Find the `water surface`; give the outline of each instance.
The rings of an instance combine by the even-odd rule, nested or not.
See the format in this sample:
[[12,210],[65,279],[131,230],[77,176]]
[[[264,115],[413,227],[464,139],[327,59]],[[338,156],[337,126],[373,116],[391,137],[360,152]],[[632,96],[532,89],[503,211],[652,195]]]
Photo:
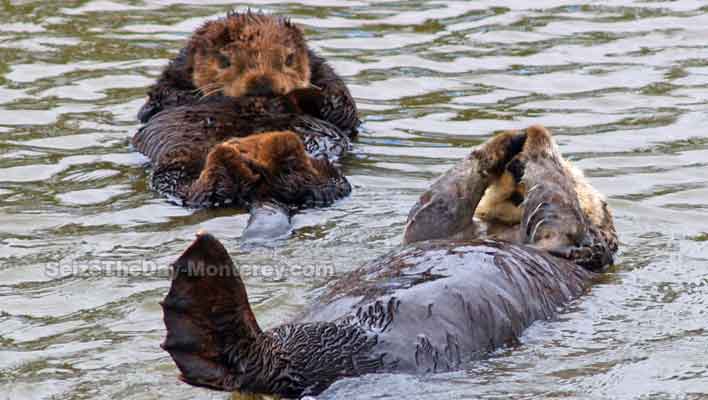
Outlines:
[[[168,289],[167,267],[201,227],[221,237],[239,264],[253,266],[323,266],[318,275],[298,274],[280,278],[258,269],[246,281],[260,324],[271,327],[298,313],[329,273],[341,274],[397,246],[408,209],[431,180],[495,131],[543,123],[554,131],[564,153],[586,171],[591,180],[609,199],[623,243],[618,265],[591,293],[570,307],[559,320],[534,324],[516,348],[502,350],[460,372],[424,377],[381,375],[341,381],[321,396],[326,399],[422,398],[549,399],[706,398],[708,394],[708,168],[708,7],[703,0],[574,2],[566,0],[448,1],[264,1],[232,4],[221,1],[5,1],[0,4],[0,399],[224,399],[229,396],[177,383],[175,365],[158,346],[164,334],[158,302]],[[171,205],[148,189],[143,157],[129,150],[128,141],[138,126],[134,116],[149,85],[192,30],[205,20],[248,5],[290,16],[304,26],[311,42],[349,82],[365,122],[353,154],[343,161],[354,188],[353,196],[327,209],[309,211],[297,217],[294,236],[269,248],[242,246],[239,237],[248,217],[235,210],[192,211]]]

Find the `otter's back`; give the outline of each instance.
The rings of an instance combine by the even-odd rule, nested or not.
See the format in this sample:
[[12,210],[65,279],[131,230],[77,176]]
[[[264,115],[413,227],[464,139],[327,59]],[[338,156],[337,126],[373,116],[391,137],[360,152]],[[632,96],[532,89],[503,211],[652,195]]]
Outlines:
[[383,355],[389,370],[407,372],[439,372],[458,368],[463,362],[480,357],[498,347],[513,343],[532,322],[556,316],[559,307],[582,294],[594,275],[578,266],[529,247],[494,241],[454,242],[429,242],[407,247],[401,251],[387,255],[351,273],[324,290],[304,317],[303,321],[327,321],[338,320],[342,323],[359,325],[379,337],[375,350]]

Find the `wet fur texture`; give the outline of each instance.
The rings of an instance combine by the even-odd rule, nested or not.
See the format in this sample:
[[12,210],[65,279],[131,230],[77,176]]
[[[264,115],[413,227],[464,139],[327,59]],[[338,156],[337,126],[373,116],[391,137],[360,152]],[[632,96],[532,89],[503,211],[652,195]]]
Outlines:
[[160,111],[183,105],[196,104],[206,97],[221,96],[239,97],[250,96],[263,96],[274,97],[287,94],[294,89],[312,87],[320,89],[323,95],[315,116],[333,124],[351,138],[355,136],[359,122],[355,103],[343,81],[324,60],[307,47],[302,31],[286,18],[248,11],[243,13],[230,12],[226,17],[211,21],[196,30],[186,45],[164,70],[156,84],[149,89],[147,101],[138,113],[138,119],[144,124]]
[[372,373],[432,373],[456,370],[500,347],[517,343],[517,339],[532,322],[555,317],[560,307],[583,293],[594,275],[580,267],[530,247],[492,241],[430,242],[407,247],[358,268],[329,285],[304,313],[294,321],[262,332],[249,305],[244,283],[222,244],[212,236],[202,232],[173,265],[173,278],[170,290],[162,304],[167,335],[162,346],[172,357],[180,372],[180,380],[193,385],[217,390],[267,394],[293,398],[319,394],[337,380]]
[[521,224],[521,230],[525,243],[531,243],[553,254],[570,260],[589,269],[599,269],[613,262],[613,256],[618,247],[617,237],[611,213],[604,198],[586,181],[582,173],[563,158],[550,133],[543,126],[532,126],[526,130],[526,141],[524,149],[510,165],[518,164],[516,168],[525,170],[522,179],[527,188],[527,198],[524,203],[524,212]]
[[[192,207],[247,206],[255,202],[280,199],[286,207],[293,209],[315,205],[326,205],[349,194],[352,188],[332,161],[348,150],[349,140],[345,134],[328,122],[292,111],[297,111],[296,106],[280,99],[217,97],[203,103],[177,107],[160,113],[153,118],[134,135],[132,142],[135,149],[147,156],[152,163],[151,188],[181,204]],[[229,179],[220,184],[195,184],[207,167],[207,158],[217,159],[216,155],[225,153],[223,149],[213,152],[219,146],[235,138],[244,138],[262,133],[289,131],[297,135],[299,145],[288,147],[299,151],[289,158],[279,153],[271,158],[284,161],[276,174],[259,174],[260,179],[256,189],[249,175],[238,177],[235,170],[222,172]],[[293,165],[311,165],[319,174],[313,175],[302,169],[293,169]],[[213,173],[218,165],[227,166],[213,161],[209,167]],[[263,150],[271,149],[278,152],[277,145]]]
[[[611,216],[603,200],[562,159],[549,132],[538,125],[521,132],[506,132],[492,138],[435,183],[436,190],[427,192],[411,212],[413,219],[421,211],[429,213],[420,221],[434,225],[441,221],[434,216],[457,217],[463,214],[433,207],[436,196],[462,196],[470,219],[490,183],[526,187],[516,243],[485,239],[471,241],[443,240],[423,242],[399,249],[330,283],[296,321],[261,332],[248,303],[245,286],[223,246],[212,236],[203,232],[173,265],[174,279],[163,306],[167,335],[163,348],[168,351],[180,370],[183,382],[219,390],[272,394],[289,397],[319,394],[337,379],[379,372],[430,373],[451,371],[502,346],[514,344],[532,322],[556,317],[558,309],[583,293],[596,275],[591,271],[609,263],[617,245]],[[266,171],[273,160],[259,157],[260,149],[270,143],[288,147],[288,133],[266,134],[262,142],[232,141],[225,150],[234,161],[243,152]]]
[[255,13],[231,14],[226,18],[208,22],[194,33],[187,47],[192,71],[192,81],[204,96],[214,93],[221,93],[227,96],[238,97],[249,95],[284,95],[295,89],[309,87],[311,75],[309,56],[302,31],[288,20]]
[[592,269],[597,269],[612,263],[612,255],[617,249],[617,238],[611,213],[603,196],[589,184],[582,173],[562,156],[549,131],[539,124],[524,130],[525,141],[520,153],[511,160],[500,174],[496,174],[475,211],[475,216],[487,222],[500,222],[512,226],[521,225],[521,241],[538,247]]
[[[424,194],[410,213],[405,236],[409,242],[435,238],[494,238],[534,246],[594,270],[612,263],[618,244],[612,217],[605,200],[586,180],[581,172],[563,158],[548,130],[541,126],[533,126],[523,131],[503,132],[472,151],[463,174],[454,168],[449,171]],[[464,212],[450,213],[444,210],[457,208],[474,212],[476,223]],[[463,200],[455,187],[464,181],[468,193]]]
[[298,135],[289,131],[263,133],[229,140],[215,146],[208,154],[205,165],[198,178],[189,188],[185,196],[188,204],[201,205],[213,205],[230,204],[242,206],[264,199],[272,200],[285,205],[296,204],[307,207],[327,205],[347,194],[350,189],[341,175],[327,160],[315,159],[308,155],[302,142]]
[[[351,186],[332,163],[347,151],[359,123],[356,107],[345,84],[324,60],[308,49],[301,30],[285,18],[248,11],[244,13],[229,13],[226,17],[207,22],[194,32],[187,44],[163,72],[157,83],[150,90],[148,100],[138,114],[139,119],[146,123],[133,138],[135,148],[150,158],[153,168],[151,183],[156,190],[182,204],[193,207],[235,206],[246,207],[255,202],[275,201],[290,209],[327,205],[351,192]],[[295,152],[287,156],[275,141],[260,150],[259,160],[244,156],[237,150],[250,141],[222,142],[255,134],[292,131],[284,147]],[[283,165],[270,164],[265,171],[262,162],[270,150],[278,153],[269,156]],[[292,133],[301,142],[296,146]]]

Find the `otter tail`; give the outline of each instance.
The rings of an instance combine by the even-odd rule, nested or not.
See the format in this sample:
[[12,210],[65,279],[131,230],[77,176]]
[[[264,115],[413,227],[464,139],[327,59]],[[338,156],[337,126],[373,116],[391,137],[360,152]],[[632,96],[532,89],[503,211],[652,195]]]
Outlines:
[[261,333],[250,307],[244,285],[227,252],[219,241],[210,234],[200,231],[196,239],[172,266],[173,277],[170,290],[162,304],[167,335],[161,347],[168,351],[181,372],[180,380],[193,385],[218,390],[233,391],[239,389],[235,371],[224,361],[229,350],[237,346],[249,346]]

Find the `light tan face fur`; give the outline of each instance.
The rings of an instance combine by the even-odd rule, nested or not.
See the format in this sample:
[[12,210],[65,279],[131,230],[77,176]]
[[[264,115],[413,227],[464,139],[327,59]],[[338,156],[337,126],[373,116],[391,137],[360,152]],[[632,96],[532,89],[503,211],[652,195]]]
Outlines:
[[475,216],[480,219],[487,222],[499,222],[510,225],[514,225],[520,223],[523,213],[523,209],[519,203],[514,201],[514,197],[523,199],[525,196],[525,185],[522,183],[516,183],[511,173],[505,170],[504,173],[490,184],[475,211]]
[[192,40],[193,52],[193,83],[206,96],[217,93],[235,97],[249,95],[266,96],[286,94],[295,89],[309,87],[311,74],[307,49],[301,31],[291,24],[270,16],[256,15],[238,15],[211,22],[196,32]]

